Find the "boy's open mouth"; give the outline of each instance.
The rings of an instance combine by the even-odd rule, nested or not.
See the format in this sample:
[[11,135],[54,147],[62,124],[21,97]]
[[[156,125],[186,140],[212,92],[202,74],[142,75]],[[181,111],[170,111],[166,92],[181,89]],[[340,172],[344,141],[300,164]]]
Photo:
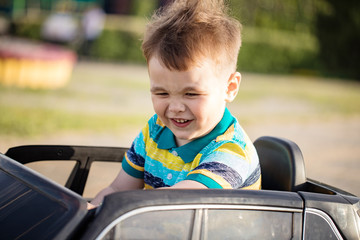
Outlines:
[[192,121],[193,120],[179,119],[172,118],[171,120],[175,126],[180,127],[185,127],[189,125]]

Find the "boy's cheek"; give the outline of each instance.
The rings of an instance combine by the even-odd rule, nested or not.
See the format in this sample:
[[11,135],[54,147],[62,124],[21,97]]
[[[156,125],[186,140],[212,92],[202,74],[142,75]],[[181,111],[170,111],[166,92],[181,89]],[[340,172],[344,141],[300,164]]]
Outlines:
[[160,108],[155,105],[153,105],[154,112],[159,116],[160,116],[162,115],[162,111],[161,113]]
[[161,99],[155,98],[157,97],[152,97],[152,101],[153,107],[156,113],[157,112],[161,110],[159,109],[165,108],[165,102],[160,100]]

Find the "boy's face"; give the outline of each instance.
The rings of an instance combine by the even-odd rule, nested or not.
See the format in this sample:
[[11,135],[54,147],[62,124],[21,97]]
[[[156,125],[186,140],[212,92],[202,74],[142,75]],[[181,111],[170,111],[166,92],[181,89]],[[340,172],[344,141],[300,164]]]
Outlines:
[[[229,82],[227,78],[221,79],[215,74],[213,64],[209,61],[204,61],[202,65],[198,67],[194,67],[186,71],[172,71],[165,67],[157,57],[152,57],[149,62],[148,66],[149,68],[150,84],[153,106],[155,111],[160,119],[173,133],[176,139],[177,145],[181,146],[189,142],[207,134],[218,124],[222,117],[225,109],[226,102],[233,100],[229,98]],[[237,91],[238,85],[236,85],[236,93]]]

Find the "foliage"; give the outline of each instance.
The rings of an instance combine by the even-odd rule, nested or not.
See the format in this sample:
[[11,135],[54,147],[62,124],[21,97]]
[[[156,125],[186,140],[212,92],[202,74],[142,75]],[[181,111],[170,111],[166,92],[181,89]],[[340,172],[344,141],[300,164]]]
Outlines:
[[131,11],[132,15],[138,16],[141,17],[148,17],[154,10],[157,6],[158,1],[156,0],[145,0],[147,1],[141,0],[132,0],[132,7]]
[[[240,52],[238,66],[241,71],[247,71],[269,73],[289,73],[303,69],[309,69],[316,72],[318,64],[316,63],[317,51],[316,41],[311,34],[291,31],[282,31],[274,29],[253,27],[244,27],[243,32],[243,45]],[[91,58],[100,60],[139,63],[145,63],[141,50],[141,32],[136,30],[122,29],[119,27],[113,27],[109,28],[105,28],[102,34],[91,46],[89,53]],[[27,37],[40,40],[40,25],[32,24],[21,24],[16,28],[22,30],[17,32],[18,36]]]
[[332,74],[360,79],[360,1],[356,0],[349,0],[345,2],[334,0],[325,0],[327,4],[320,6],[317,16],[316,27],[316,34],[319,40],[320,50],[320,57],[327,71]]
[[95,41],[93,46],[91,50],[91,56],[98,59],[105,60],[112,60],[126,62],[143,63],[144,61],[140,48],[141,44],[140,37],[138,34],[132,32],[112,30],[105,30],[101,36]]
[[293,0],[289,1],[277,0],[254,0],[250,1],[246,0],[229,0],[229,7],[233,16],[239,19],[244,26],[256,27],[285,30],[290,31],[310,31],[315,13],[314,0]]
[[41,39],[41,24],[38,22],[34,23],[23,21],[25,22],[14,22],[11,31],[12,29],[12,34],[13,34],[19,37],[23,37],[34,40],[38,40]]
[[244,27],[243,32],[243,45],[241,48],[239,56],[238,68],[242,71],[260,72],[267,73],[281,73],[306,72],[308,73],[317,71],[319,64],[317,60],[317,50],[316,39],[310,34],[290,31],[286,31],[264,28],[254,28]]
[[[289,1],[275,0],[228,0],[231,14],[243,24],[243,44],[240,52],[238,68],[242,71],[247,71],[267,73],[284,73],[303,72],[319,74],[326,73],[332,76],[338,76],[360,78],[360,26],[359,1],[351,0],[344,4],[335,0],[293,0]],[[92,45],[89,52],[93,59],[112,61],[139,63],[145,62],[140,49],[142,33],[144,29],[145,21],[157,6],[158,1],[154,0],[132,0],[131,16],[108,16],[107,24],[103,33]],[[40,39],[40,33],[41,23],[21,21],[14,24],[15,35],[34,39]],[[70,44],[73,49],[77,48]]]

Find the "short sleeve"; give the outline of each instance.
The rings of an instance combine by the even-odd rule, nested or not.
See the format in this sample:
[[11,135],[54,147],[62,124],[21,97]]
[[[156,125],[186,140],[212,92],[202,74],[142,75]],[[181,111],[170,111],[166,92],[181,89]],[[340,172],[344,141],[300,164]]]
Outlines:
[[145,127],[138,135],[133,142],[129,150],[126,152],[122,162],[122,167],[125,172],[131,176],[135,177],[136,178],[144,178],[144,173],[145,155],[146,157],[145,148],[144,136],[143,132],[147,130],[146,129]]

